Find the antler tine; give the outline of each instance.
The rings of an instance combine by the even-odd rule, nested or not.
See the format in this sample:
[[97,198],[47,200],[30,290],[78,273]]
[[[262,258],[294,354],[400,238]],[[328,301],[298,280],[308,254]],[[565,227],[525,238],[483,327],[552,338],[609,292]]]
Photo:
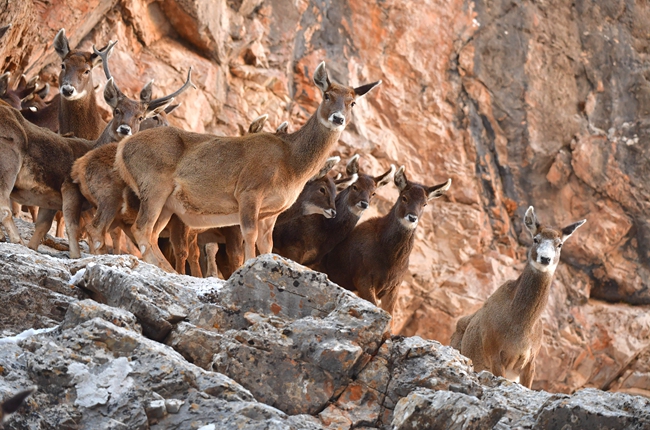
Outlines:
[[92,47],[95,54],[101,58],[102,62],[102,66],[107,80],[111,78],[111,74],[108,67],[108,57],[112,49],[118,41],[112,41],[101,51],[97,50],[95,46]]
[[196,89],[196,85],[191,81],[191,77],[192,67],[190,67],[188,71],[187,79],[183,86],[173,93],[163,97],[156,99],[150,101],[147,109],[149,111],[153,110],[160,106],[164,105],[168,103],[173,99],[178,96],[186,90],[191,86]]

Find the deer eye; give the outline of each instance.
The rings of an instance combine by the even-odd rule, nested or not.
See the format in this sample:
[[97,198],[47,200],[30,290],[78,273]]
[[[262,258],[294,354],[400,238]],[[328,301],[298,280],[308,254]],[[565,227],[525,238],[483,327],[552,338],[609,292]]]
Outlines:
[[560,242],[557,246],[558,249],[562,247],[563,244],[561,243]]
[[356,185],[352,185],[352,189],[355,191],[358,191],[358,187]]
[[539,244],[540,241],[539,238],[535,237],[533,240],[535,244]]
[[402,202],[406,203],[408,200],[406,196],[402,196],[401,199]]
[[84,75],[89,75],[90,73],[90,69],[84,71]]
[[121,113],[121,110],[119,108],[115,108],[113,112],[115,116],[116,115],[117,115]]
[[354,107],[356,104],[357,103],[353,101],[350,106],[350,107]]
[[139,120],[140,122],[144,120],[144,117],[143,116],[139,116],[138,118],[138,122]]
[[320,192],[323,194],[325,194],[325,189],[324,188],[320,188]]
[[374,191],[372,194],[373,198],[376,194]]
[[330,99],[330,97],[328,93],[325,93],[324,95],[324,99],[327,101],[331,100]]
[[62,63],[61,65],[61,69],[64,70],[66,69],[66,67],[65,63]]

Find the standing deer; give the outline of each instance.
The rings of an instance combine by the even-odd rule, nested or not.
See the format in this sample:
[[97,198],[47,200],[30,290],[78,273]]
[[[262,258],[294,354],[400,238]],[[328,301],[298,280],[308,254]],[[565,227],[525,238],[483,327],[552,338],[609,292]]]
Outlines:
[[548,301],[552,279],[559,262],[562,244],[587,220],[582,220],[558,230],[541,226],[531,205],[525,213],[524,224],[533,238],[533,243],[528,253],[528,263],[520,276],[501,285],[486,301],[482,308],[473,314],[461,318],[451,339],[451,345],[472,360],[476,371],[489,370],[496,376],[505,376],[507,372],[519,376],[522,385],[531,388],[535,372],[535,359],[541,346],[543,333],[541,317]]
[[[54,38],[54,48],[62,61],[59,77],[60,100],[59,119],[59,130],[61,134],[73,133],[75,137],[91,140],[97,139],[104,130],[107,123],[102,119],[96,100],[92,75],[92,69],[98,66],[101,61],[101,56],[96,52],[90,53],[77,50],[71,50],[64,29],[61,29]],[[100,51],[108,53],[116,42],[112,42]]]
[[[115,84],[108,67],[107,52],[94,51],[103,59],[104,72],[108,80],[104,92],[105,101],[113,110],[113,118],[97,141],[96,148],[77,160],[72,169],[72,180],[78,184],[83,195],[97,210],[91,224],[86,226],[95,253],[106,253],[104,238],[107,232],[114,227],[126,227],[119,212],[123,205],[126,185],[114,171],[114,165],[117,143],[124,138],[139,132],[142,122],[163,112],[174,99],[190,87],[194,85],[191,80],[191,68],[189,69],[186,82],[174,93],[152,100],[152,81],[145,85],[140,94],[140,101],[132,100],[122,93]],[[119,246],[114,243],[114,253],[119,253]],[[129,236],[131,229],[122,228]],[[119,236],[115,236],[115,241],[119,242]],[[113,224],[117,218],[117,225]]]
[[392,315],[396,301],[398,289],[409,264],[409,258],[415,239],[415,231],[425,207],[429,201],[444,194],[451,187],[451,178],[443,183],[429,187],[407,180],[403,166],[395,173],[394,181],[400,192],[398,199],[388,214],[382,217],[373,218],[360,224],[337,246],[323,259],[322,267],[332,282],[352,291],[356,290],[361,298],[365,299],[376,305],[381,300],[381,307]]
[[272,231],[278,215],[293,204],[306,182],[319,171],[349,121],[355,101],[376,86],[379,82],[353,88],[330,82],[324,63],[320,63],[314,74],[314,82],[323,94],[323,99],[316,112],[301,129],[294,133],[281,136],[263,132],[239,137],[225,137],[194,133],[170,127],[144,131],[118,144],[116,166],[123,179],[140,197],[141,203],[133,232],[145,260],[169,271],[174,271],[157,247],[157,237],[173,213],[177,215],[190,228],[216,227],[240,224],[244,239],[246,260],[255,257],[256,244],[261,254],[272,251]]
[[376,189],[387,184],[392,180],[395,170],[394,164],[387,172],[375,177],[359,172],[359,155],[354,155],[346,167],[346,172],[349,176],[358,178],[348,186],[340,187],[335,201],[337,217],[305,216],[292,218],[281,224],[279,217],[273,233],[274,245],[274,252],[299,263],[312,267],[316,267],[323,257],[350,234],[356,225],[362,214],[369,206],[371,198],[375,195]]

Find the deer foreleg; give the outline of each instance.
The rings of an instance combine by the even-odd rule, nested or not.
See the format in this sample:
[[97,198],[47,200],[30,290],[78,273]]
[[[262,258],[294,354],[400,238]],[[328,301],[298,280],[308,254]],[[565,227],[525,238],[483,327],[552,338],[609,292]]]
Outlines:
[[19,216],[21,211],[22,205],[12,200],[11,201],[11,208],[12,214],[14,217],[18,217]]
[[492,352],[489,356],[490,364],[490,371],[496,376],[500,377],[504,377],[505,371],[501,358],[500,350],[497,350]]
[[535,358],[536,357],[532,356],[529,361],[523,368],[520,374],[520,384],[530,389],[531,388],[535,373]]
[[37,250],[44,237],[50,229],[53,221],[56,214],[57,210],[41,208],[37,217],[35,225],[35,230],[28,244],[29,249]]
[[[0,221],[5,228],[11,242],[23,244],[17,228],[13,220],[12,211],[12,203],[10,200],[10,194],[14,186],[20,167],[21,161],[19,155],[11,149],[7,151],[0,145],[3,154],[0,160]],[[0,240],[5,237],[0,229]]]
[[277,215],[259,221],[259,236],[257,242],[257,246],[261,254],[271,253],[273,248],[273,230],[277,219]]
[[207,272],[207,277],[218,277],[218,269],[216,261],[216,257],[219,249],[219,244],[215,242],[210,242],[205,245],[206,260]]
[[174,270],[164,257],[157,245],[158,235],[153,237],[155,224],[161,214],[167,197],[171,192],[171,190],[157,189],[149,190],[154,198],[142,199],[136,220],[132,228],[133,235],[136,240],[144,261],[156,265],[166,271],[174,273]]
[[240,224],[244,243],[245,261],[248,261],[256,256],[256,245],[258,237],[258,227],[259,223],[258,221],[260,206],[260,202],[257,196],[243,197],[239,202],[240,212]]
[[218,266],[224,279],[228,279],[244,262],[244,244],[242,235],[239,226],[231,226],[220,229],[225,238],[225,250],[220,247],[219,252],[216,257]]
[[383,295],[380,300],[380,307],[387,312],[392,315],[393,315],[398,295],[398,286],[390,290]]
[[203,276],[200,264],[200,252],[198,244],[198,234],[196,230],[190,230],[188,240],[188,259],[190,270],[192,276],[201,278]]
[[36,221],[39,209],[37,206],[27,206],[28,211],[29,211],[33,222],[35,223]]
[[55,221],[57,222],[56,233],[56,237],[62,238],[64,237],[64,233],[65,223],[63,219],[63,214],[59,210],[55,216]]
[[189,228],[176,216],[172,216],[168,223],[170,238],[170,240],[174,254],[175,262],[175,270],[180,274],[186,274],[185,269],[188,256],[188,246]]
[[114,229],[112,229],[110,233],[112,244],[112,251],[113,255],[117,255],[121,254],[121,248],[122,234],[122,230],[118,228]]

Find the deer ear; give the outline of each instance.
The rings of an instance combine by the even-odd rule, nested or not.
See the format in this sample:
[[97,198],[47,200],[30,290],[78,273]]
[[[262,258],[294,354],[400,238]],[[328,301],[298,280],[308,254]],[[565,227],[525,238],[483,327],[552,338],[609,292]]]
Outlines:
[[0,38],[2,38],[7,31],[12,27],[12,25],[11,23],[4,26],[0,27]]
[[44,87],[37,91],[36,90],[36,94],[42,99],[45,99],[48,95],[50,90],[50,86],[49,83],[46,83]]
[[167,109],[168,105],[175,100],[172,98],[165,103],[151,108],[150,110],[148,106],[145,113],[145,118],[151,118],[155,116],[160,114]]
[[317,87],[324,93],[328,89],[331,84],[325,67],[325,63],[323,60],[315,70],[313,80]]
[[583,219],[583,220],[576,222],[565,227],[561,230],[562,232],[562,242],[566,241],[575,231],[578,227],[582,226],[586,221],[586,219]]
[[262,131],[265,124],[268,118],[268,114],[265,114],[258,117],[251,123],[249,127],[248,132],[250,134],[258,133]]
[[65,34],[65,29],[62,28],[57,34],[54,39],[53,46],[56,52],[62,60],[69,54],[70,50],[69,43],[67,38]]
[[371,90],[382,83],[382,81],[381,80],[376,82],[360,86],[354,89],[354,91],[357,97],[362,97],[366,94]]
[[355,154],[348,162],[346,166],[346,172],[348,176],[350,176],[354,174],[359,172],[359,161],[360,157],[359,154]]
[[536,216],[533,206],[529,206],[525,214],[524,219],[524,224],[530,233],[533,237],[537,234],[540,224]]
[[343,191],[344,190],[350,186],[355,182],[358,180],[358,174],[354,173],[352,176],[341,179],[337,179],[334,181],[335,183],[336,188],[337,192]]
[[327,159],[324,165],[317,174],[310,179],[310,181],[313,181],[319,179],[323,177],[340,161],[340,157],[336,156]]
[[289,124],[288,121],[284,121],[278,126],[275,132],[276,134],[287,133]]
[[152,87],[154,82],[153,78],[143,87],[140,93],[140,101],[146,103],[150,102],[152,98]]
[[427,189],[427,201],[442,196],[447,191],[448,191],[451,185],[452,181],[450,178],[446,182],[433,186]]
[[393,180],[395,173],[396,169],[395,165],[391,164],[389,170],[383,174],[373,178],[376,184],[377,188],[381,187],[389,183]]
[[182,103],[183,102],[176,104],[171,104],[166,106],[164,110],[165,114],[169,114],[178,108]]
[[408,184],[408,180],[405,174],[404,167],[405,166],[400,166],[400,167],[397,171],[394,176],[394,182],[400,192],[404,190]]
[[104,98],[106,102],[111,108],[115,109],[117,105],[119,96],[119,90],[115,87],[113,78],[111,77],[107,82],[105,86],[104,93]]
[[9,72],[5,72],[4,74],[0,75],[0,96],[4,96],[9,88],[9,84],[10,74]]

